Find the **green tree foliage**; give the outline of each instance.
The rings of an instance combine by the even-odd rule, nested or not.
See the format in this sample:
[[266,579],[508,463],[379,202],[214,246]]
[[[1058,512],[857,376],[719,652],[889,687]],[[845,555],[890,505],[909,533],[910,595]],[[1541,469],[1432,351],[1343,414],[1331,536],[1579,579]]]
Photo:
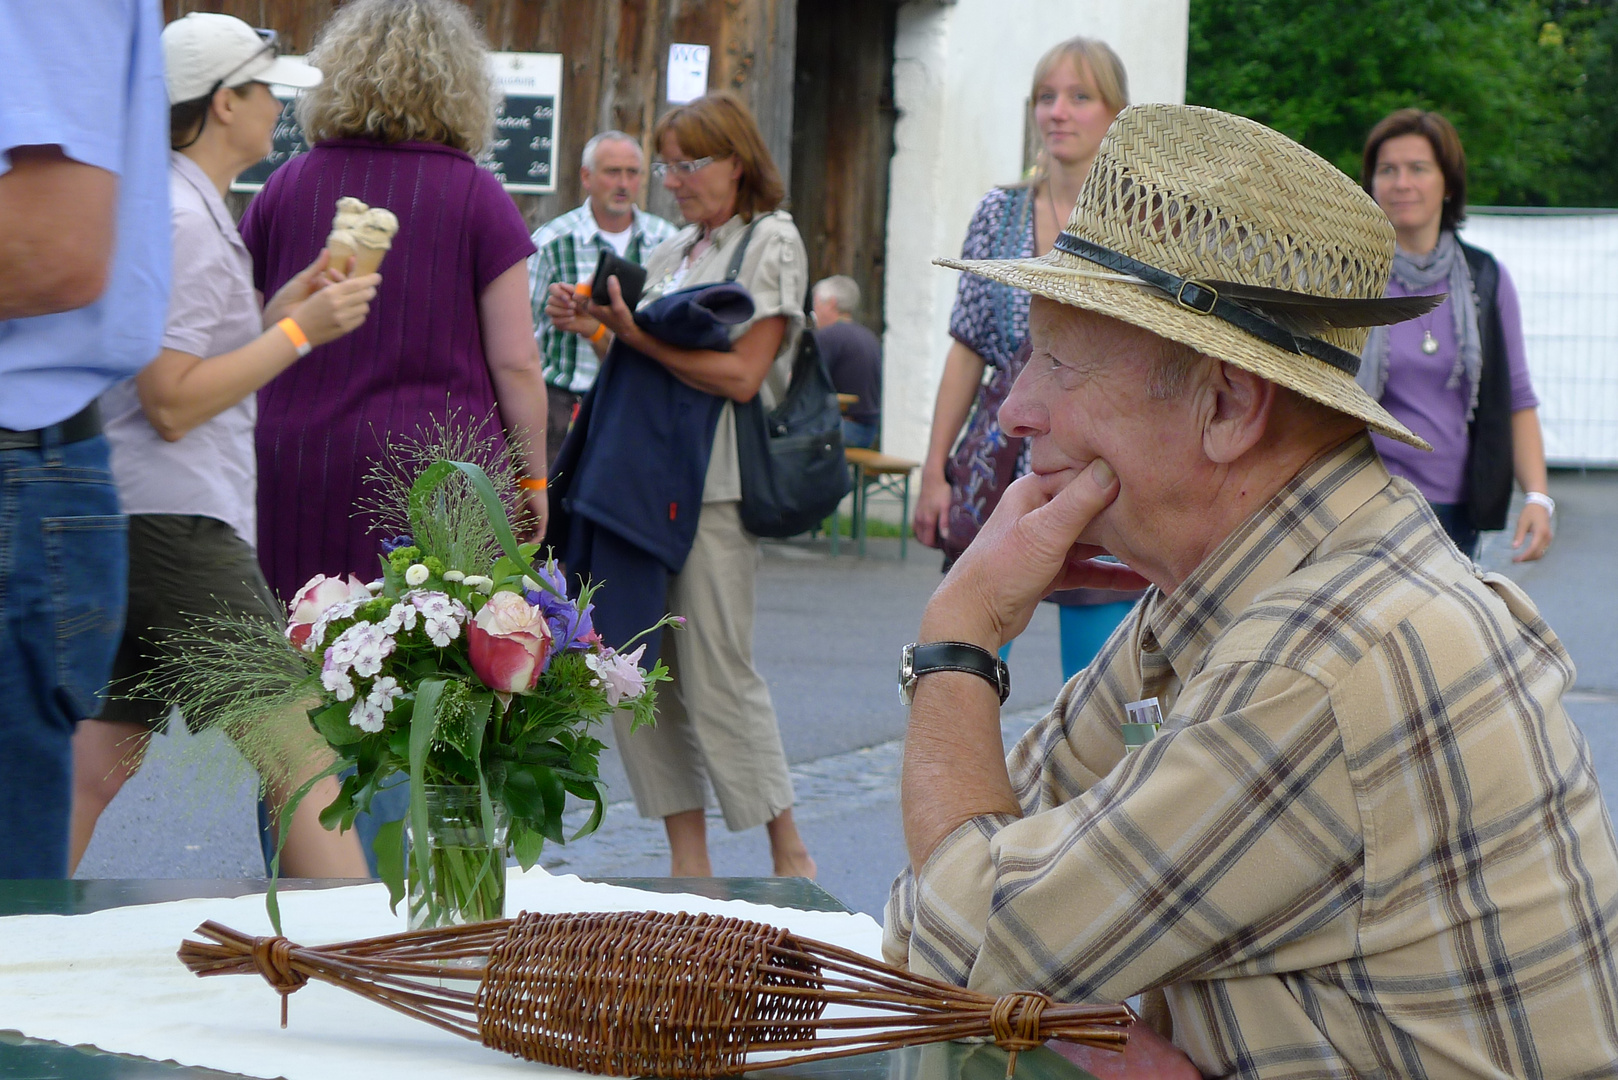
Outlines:
[[1441,111],[1457,125],[1468,151],[1470,203],[1513,205],[1618,205],[1618,0],[1564,0],[1554,3],[1490,0],[1191,0],[1187,100],[1252,117],[1290,135],[1358,178],[1364,137],[1388,112],[1411,105]]

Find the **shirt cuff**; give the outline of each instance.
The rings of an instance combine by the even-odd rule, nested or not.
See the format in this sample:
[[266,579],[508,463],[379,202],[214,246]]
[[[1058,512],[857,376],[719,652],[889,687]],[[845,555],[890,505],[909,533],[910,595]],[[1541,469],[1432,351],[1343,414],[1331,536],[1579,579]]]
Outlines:
[[996,885],[997,870],[991,851],[992,838],[1003,828],[1021,819],[1016,814],[998,813],[979,816],[964,822],[938,845],[918,875],[907,869],[895,882],[885,916],[883,951],[886,960],[920,975],[966,987],[985,938]]

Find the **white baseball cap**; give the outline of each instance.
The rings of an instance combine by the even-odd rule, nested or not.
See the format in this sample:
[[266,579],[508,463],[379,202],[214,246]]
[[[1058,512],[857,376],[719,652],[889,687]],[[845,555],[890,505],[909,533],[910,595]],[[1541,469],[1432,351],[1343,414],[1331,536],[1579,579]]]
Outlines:
[[278,55],[275,30],[257,30],[238,18],[222,14],[193,12],[166,25],[161,35],[168,95],[171,105],[207,96],[222,87],[237,87],[253,81],[304,89],[316,86],[323,80],[322,72],[308,64]]

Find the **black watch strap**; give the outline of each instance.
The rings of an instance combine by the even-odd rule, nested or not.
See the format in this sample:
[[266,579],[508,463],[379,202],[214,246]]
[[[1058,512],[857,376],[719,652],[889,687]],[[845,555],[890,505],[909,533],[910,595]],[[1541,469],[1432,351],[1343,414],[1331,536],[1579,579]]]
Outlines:
[[901,694],[907,705],[913,695],[914,687],[920,676],[941,671],[956,671],[978,675],[995,688],[1001,705],[1008,699],[1011,685],[1008,666],[995,654],[974,644],[948,641],[906,645],[903,653],[900,674]]

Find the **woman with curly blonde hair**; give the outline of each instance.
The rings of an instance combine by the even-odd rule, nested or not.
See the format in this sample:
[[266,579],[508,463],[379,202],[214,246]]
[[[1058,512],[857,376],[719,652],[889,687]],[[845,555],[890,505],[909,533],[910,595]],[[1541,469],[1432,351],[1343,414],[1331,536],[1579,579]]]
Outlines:
[[[522,217],[494,175],[472,160],[492,134],[495,100],[484,40],[463,6],[450,0],[351,0],[325,25],[307,58],[327,73],[323,83],[298,101],[298,115],[312,148],[274,171],[242,220],[241,233],[253,257],[256,286],[268,296],[309,263],[324,245],[338,197],[350,196],[393,211],[400,223],[369,319],[357,333],[321,347],[260,391],[258,434],[260,560],[269,583],[285,601],[316,573],[376,576],[382,535],[354,509],[366,503],[364,478],[391,442],[430,432],[452,417],[513,455],[519,473],[543,477],[546,401],[528,294],[526,259],[535,250]],[[542,532],[547,506],[543,489],[524,491],[535,527]]]

